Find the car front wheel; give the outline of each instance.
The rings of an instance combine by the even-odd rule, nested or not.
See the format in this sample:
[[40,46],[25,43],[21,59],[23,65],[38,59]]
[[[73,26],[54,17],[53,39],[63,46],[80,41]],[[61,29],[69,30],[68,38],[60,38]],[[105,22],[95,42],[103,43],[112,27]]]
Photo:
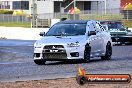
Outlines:
[[46,61],[44,60],[34,60],[34,62],[38,65],[44,65]]

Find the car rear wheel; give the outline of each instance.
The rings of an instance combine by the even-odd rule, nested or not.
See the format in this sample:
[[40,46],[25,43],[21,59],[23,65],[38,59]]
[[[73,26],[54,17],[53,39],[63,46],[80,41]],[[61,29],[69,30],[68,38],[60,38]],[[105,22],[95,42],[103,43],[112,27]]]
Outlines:
[[110,42],[108,42],[106,46],[106,51],[105,56],[101,56],[101,59],[104,60],[110,60],[111,59],[112,51],[112,47]]
[[38,65],[44,65],[46,61],[44,60],[34,60],[34,62]]
[[84,60],[86,63],[90,62],[90,56],[91,48],[88,43],[87,45],[86,43],[84,53]]

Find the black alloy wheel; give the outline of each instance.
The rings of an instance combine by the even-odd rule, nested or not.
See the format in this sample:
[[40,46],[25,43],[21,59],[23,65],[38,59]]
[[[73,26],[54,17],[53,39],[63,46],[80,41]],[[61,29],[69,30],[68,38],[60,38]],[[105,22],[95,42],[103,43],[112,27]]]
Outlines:
[[106,51],[105,56],[101,56],[101,59],[104,60],[110,60],[111,59],[112,51],[112,47],[110,42],[108,42],[106,46]]
[[84,53],[84,60],[86,63],[90,62],[90,56],[91,48],[88,43],[87,45],[86,43]]
[[46,61],[44,60],[34,60],[34,62],[38,65],[44,65]]

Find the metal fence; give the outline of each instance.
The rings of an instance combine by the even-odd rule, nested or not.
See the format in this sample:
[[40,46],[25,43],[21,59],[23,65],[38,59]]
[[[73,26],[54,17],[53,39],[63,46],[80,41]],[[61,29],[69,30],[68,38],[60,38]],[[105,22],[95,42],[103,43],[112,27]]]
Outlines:
[[[112,16],[119,14],[117,15],[121,15],[121,11],[122,12],[120,8],[115,8],[117,9],[108,9],[104,10],[106,9],[94,10],[88,10],[80,11],[79,17],[80,15],[81,17],[87,15],[90,15],[88,16],[92,15],[96,15],[98,18],[98,14],[99,16],[102,15],[114,15]],[[38,14],[37,18],[40,19],[55,19],[66,18],[70,19],[70,16],[74,15],[67,12],[63,12],[65,13],[48,13]],[[79,18],[81,19],[83,18]]]
[[[103,10],[105,9],[99,10],[90,10],[80,11],[80,14],[76,14],[74,17],[74,14],[64,13],[50,13],[42,14],[38,14],[37,19],[57,19],[66,18],[72,20],[70,19],[74,20],[72,19],[79,20],[77,19],[88,20],[132,20],[132,10],[130,11],[126,11],[119,9],[121,8],[117,8],[115,9],[111,9]],[[49,20],[46,22],[49,23]],[[41,23],[41,21],[38,22]]]
[[31,22],[31,19],[25,16],[14,16],[11,14],[0,14],[0,22]]
[[[132,17],[131,13],[132,14],[132,11],[124,11],[123,11],[119,8],[115,9],[111,9],[103,10],[105,9],[99,10],[90,10],[80,11],[80,14],[75,14],[77,15],[71,14],[67,13],[69,12],[61,13],[51,13],[37,14],[36,16],[36,20],[34,20],[35,22],[35,27],[49,27],[51,23],[51,19],[57,19],[66,18],[72,20],[70,19],[74,20],[73,19],[79,20],[77,19],[88,20],[120,20],[124,19],[129,20],[128,17],[129,19],[131,15]],[[14,16],[10,14],[0,14],[0,22],[31,22],[31,19],[25,16]],[[127,12],[131,12],[129,13]]]

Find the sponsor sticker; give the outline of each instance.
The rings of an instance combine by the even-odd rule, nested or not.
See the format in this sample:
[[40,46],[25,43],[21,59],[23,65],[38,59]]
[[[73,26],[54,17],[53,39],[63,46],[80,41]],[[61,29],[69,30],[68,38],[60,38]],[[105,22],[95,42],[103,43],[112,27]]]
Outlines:
[[86,83],[90,83],[88,84],[93,83],[130,83],[131,79],[131,76],[128,74],[86,74],[85,70],[83,68],[79,68],[78,70],[79,74],[77,74],[76,79],[78,84],[81,85],[85,84]]

